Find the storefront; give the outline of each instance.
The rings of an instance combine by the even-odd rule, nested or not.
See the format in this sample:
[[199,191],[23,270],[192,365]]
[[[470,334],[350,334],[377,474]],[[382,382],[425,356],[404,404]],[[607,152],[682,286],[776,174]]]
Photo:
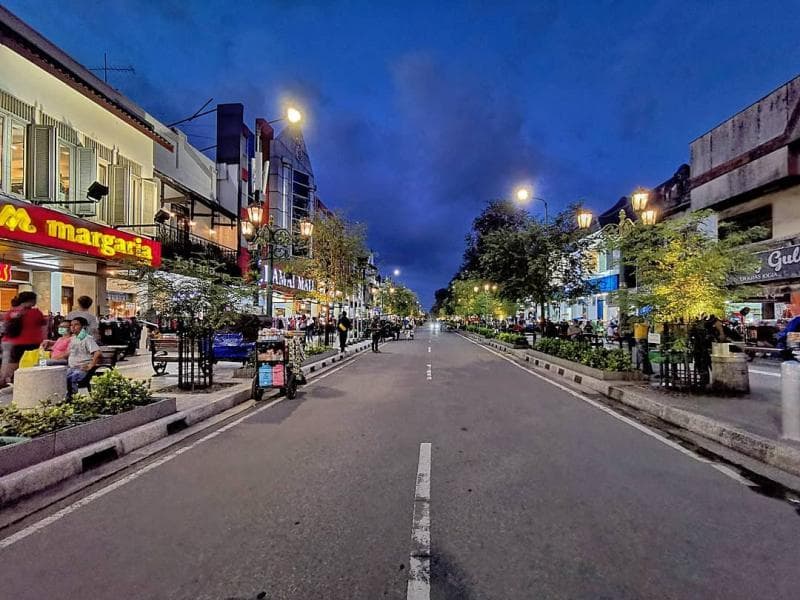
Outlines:
[[[288,317],[295,315],[310,313],[312,317],[320,315],[320,306],[318,302],[307,297],[309,293],[315,291],[315,286],[312,280],[296,275],[290,274],[275,266],[273,270],[273,316]],[[266,281],[267,274],[265,265],[262,283]]]
[[[109,299],[109,277],[113,277],[115,267],[129,267],[134,264],[158,267],[161,262],[161,248],[158,242],[75,217],[66,213],[41,207],[0,194],[0,310],[7,310],[11,300],[19,291],[32,290],[38,295],[38,307],[44,312],[65,314],[76,307],[78,297],[85,295],[94,299],[100,316],[109,312],[109,301],[125,304],[125,312],[135,311],[136,301],[131,289],[113,290]],[[129,282],[119,282],[118,286],[130,286]]]
[[749,320],[769,320],[794,317],[800,314],[800,244],[790,244],[784,246],[758,252],[753,255],[759,260],[759,267],[755,273],[738,279],[737,284],[753,285],[753,294],[744,302],[731,304],[730,308],[738,310],[746,306],[750,308]]

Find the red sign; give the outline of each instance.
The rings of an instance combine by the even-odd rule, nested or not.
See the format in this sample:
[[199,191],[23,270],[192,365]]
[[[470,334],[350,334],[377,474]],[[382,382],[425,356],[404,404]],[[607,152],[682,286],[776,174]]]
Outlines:
[[14,199],[3,195],[0,199],[0,239],[9,239],[107,260],[140,262],[157,268],[161,263],[161,246],[159,242],[138,236]]
[[4,263],[0,263],[0,282],[7,282],[11,280],[11,265]]

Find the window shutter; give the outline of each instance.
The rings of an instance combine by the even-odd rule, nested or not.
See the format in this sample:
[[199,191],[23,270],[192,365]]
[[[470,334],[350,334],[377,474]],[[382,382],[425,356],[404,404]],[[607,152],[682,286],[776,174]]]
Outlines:
[[110,225],[119,225],[128,224],[126,222],[130,197],[130,171],[128,167],[113,166],[112,170],[113,174],[113,186],[111,186],[112,195],[109,213]]
[[[81,202],[87,201],[88,189],[97,179],[97,157],[94,149],[86,148],[77,148],[77,162],[78,184],[76,201]],[[95,216],[97,213],[97,207],[98,203],[94,202],[90,204],[74,204],[76,214],[83,216]]]
[[28,188],[31,200],[38,200],[42,201],[54,199],[55,195],[55,179],[53,167],[55,163],[54,152],[54,131],[52,127],[37,125],[29,125],[28,129],[29,147],[29,168],[28,173],[29,179]]
[[142,182],[142,224],[150,224],[154,223],[154,216],[158,209],[159,202],[158,197],[158,186],[153,180],[143,179]]

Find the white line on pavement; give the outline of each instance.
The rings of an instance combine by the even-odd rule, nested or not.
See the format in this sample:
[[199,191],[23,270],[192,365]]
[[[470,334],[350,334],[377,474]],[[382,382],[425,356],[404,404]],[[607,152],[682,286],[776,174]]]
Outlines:
[[428,353],[432,352],[431,351],[431,346],[428,346]]
[[764,371],[750,368],[749,371],[751,373],[781,378],[781,373],[779,372],[775,373],[777,372]]
[[643,433],[685,455],[699,462],[708,464],[727,476],[741,483],[746,480],[730,469],[718,468],[720,465],[698,455],[686,448],[666,438],[654,431],[628,417],[621,415],[604,405],[570,388],[552,380],[538,373],[515,362],[511,359],[491,349],[481,345],[461,335],[462,338],[508,362],[514,366],[550,384],[593,406],[615,418],[633,427]]
[[415,493],[412,527],[412,540],[409,569],[409,578],[407,588],[407,600],[430,600],[430,561],[431,553],[430,520],[431,452],[431,443],[421,443],[420,448]]
[[[192,443],[154,461],[128,475],[89,495],[31,525],[0,541],[0,550],[4,549],[42,529],[83,507],[166,463],[197,446],[240,424],[244,421],[286,400],[284,396],[254,410],[224,426],[206,435]],[[367,354],[363,354],[350,360],[338,367],[316,377],[305,386],[307,387],[326,377],[339,371],[353,362]]]
[[427,365],[427,368],[426,377],[428,381],[432,380],[432,366],[429,362]]

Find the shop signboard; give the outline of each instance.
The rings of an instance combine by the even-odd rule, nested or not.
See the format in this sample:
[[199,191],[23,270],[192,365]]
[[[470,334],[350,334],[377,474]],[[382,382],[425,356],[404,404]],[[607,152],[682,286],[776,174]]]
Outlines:
[[736,283],[754,283],[800,277],[800,245],[792,245],[776,249],[758,252],[753,255],[760,261],[756,273],[736,278]]
[[10,264],[6,263],[0,263],[0,282],[7,282],[11,280],[12,276],[11,271],[12,269]]
[[601,277],[592,278],[590,281],[595,287],[598,292],[602,293],[614,291],[619,288],[619,274],[614,274]]
[[[284,287],[304,291],[314,291],[315,288],[313,280],[308,279],[297,275],[288,274],[278,268],[273,268],[273,284]],[[263,282],[267,280],[267,272],[268,266],[264,266]]]
[[125,261],[131,260],[154,267],[161,266],[161,246],[159,242],[91,222],[63,213],[20,201],[4,195],[0,197],[0,239],[7,239],[27,243],[106,260]]

